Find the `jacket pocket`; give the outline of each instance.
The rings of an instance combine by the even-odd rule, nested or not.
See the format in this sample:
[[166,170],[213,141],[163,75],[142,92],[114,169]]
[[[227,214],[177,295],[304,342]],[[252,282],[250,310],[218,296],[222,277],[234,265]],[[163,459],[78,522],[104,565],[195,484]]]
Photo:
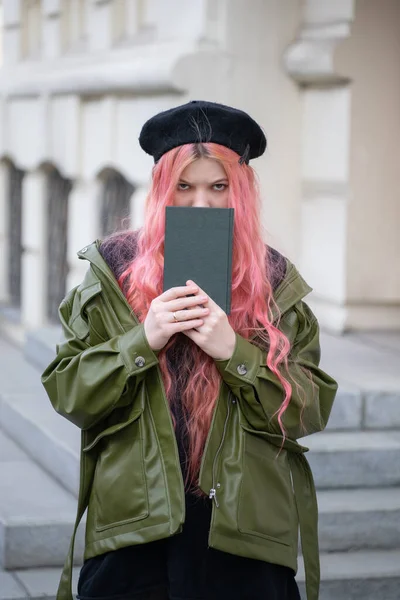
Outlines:
[[239,495],[238,514],[238,527],[241,532],[271,540],[289,546],[293,543],[295,523],[295,507],[290,468],[286,449],[281,450],[268,442],[265,438],[243,430],[244,439],[243,472]]
[[149,514],[148,497],[143,456],[142,418],[138,413],[126,423],[112,426],[98,435],[96,439],[83,450],[88,452],[96,446],[101,445],[98,455],[89,507],[93,512],[96,532],[102,531],[146,518]]
[[100,343],[108,341],[110,338],[107,331],[102,317],[100,308],[95,304],[86,308],[86,312],[88,320],[90,336],[90,344],[94,346]]
[[81,302],[80,315],[81,319],[87,323],[90,335],[90,345],[94,346],[100,343],[108,341],[111,336],[109,335],[102,316],[102,311],[99,305],[102,295],[102,287],[100,282],[97,282],[81,291]]

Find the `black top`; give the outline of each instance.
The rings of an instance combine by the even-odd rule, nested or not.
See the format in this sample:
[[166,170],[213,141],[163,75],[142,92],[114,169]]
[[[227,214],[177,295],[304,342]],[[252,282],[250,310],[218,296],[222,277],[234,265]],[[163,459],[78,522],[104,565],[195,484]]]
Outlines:
[[[220,600],[226,598],[233,600],[300,600],[299,594],[293,571],[289,568],[222,552],[208,547],[208,537],[212,508],[211,499],[197,496],[186,490],[186,517],[182,532],[172,537],[141,545],[126,547],[88,559],[82,567],[78,584],[78,599],[83,600]],[[187,441],[186,430],[179,400],[179,390],[177,390],[171,408],[177,422],[176,433],[182,471],[184,478],[186,474]],[[171,370],[179,365],[181,354],[184,350],[184,344],[176,344],[166,356]],[[99,249],[117,277],[120,273],[108,252],[107,245]]]

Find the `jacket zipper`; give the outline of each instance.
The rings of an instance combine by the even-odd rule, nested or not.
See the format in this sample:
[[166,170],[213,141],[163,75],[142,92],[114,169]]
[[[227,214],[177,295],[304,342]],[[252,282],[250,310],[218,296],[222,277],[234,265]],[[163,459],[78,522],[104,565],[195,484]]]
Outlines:
[[229,392],[228,399],[228,403],[227,412],[224,424],[223,432],[221,440],[218,448],[215,454],[213,462],[212,473],[212,487],[209,493],[209,498],[215,501],[216,508],[219,508],[219,505],[217,497],[217,493],[216,488],[220,486],[220,484],[216,482],[216,470],[217,462],[218,458],[223,446],[226,435],[228,421],[230,416],[231,404],[231,392]]

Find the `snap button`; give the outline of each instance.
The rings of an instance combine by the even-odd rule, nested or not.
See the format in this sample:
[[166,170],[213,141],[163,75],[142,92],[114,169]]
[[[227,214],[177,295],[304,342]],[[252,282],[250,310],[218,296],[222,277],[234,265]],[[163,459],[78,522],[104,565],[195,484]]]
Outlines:
[[81,253],[86,253],[86,252],[88,249],[88,247],[84,247],[81,251]]
[[145,364],[145,360],[142,356],[138,356],[134,361],[136,366],[139,367],[143,367]]
[[247,373],[247,369],[245,365],[244,364],[240,364],[239,366],[238,364],[237,370],[238,374],[242,376],[246,374]]

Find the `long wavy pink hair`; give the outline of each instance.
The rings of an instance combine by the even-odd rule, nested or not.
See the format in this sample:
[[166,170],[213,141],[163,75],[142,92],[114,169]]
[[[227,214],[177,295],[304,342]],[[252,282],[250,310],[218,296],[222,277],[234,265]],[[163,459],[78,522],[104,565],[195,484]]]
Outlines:
[[[245,164],[239,164],[237,154],[225,147],[214,143],[182,145],[166,153],[154,167],[151,187],[146,202],[145,221],[137,240],[137,255],[121,275],[119,282],[133,310],[142,323],[145,319],[152,300],[163,292],[165,206],[173,205],[175,192],[182,172],[191,163],[202,156],[218,160],[225,170],[229,183],[229,206],[235,209],[233,254],[232,259],[232,291],[230,323],[235,332],[248,339],[255,334],[267,350],[267,366],[279,378],[285,394],[277,416],[281,431],[285,435],[282,417],[290,402],[292,391],[290,383],[281,373],[286,370],[290,344],[286,337],[273,322],[272,310],[274,303],[271,282],[271,275],[266,246],[262,239],[260,221],[260,211],[261,205],[257,182],[253,169]],[[188,474],[186,484],[196,485],[202,456],[221,382],[221,377],[212,359],[193,342],[181,333],[173,336],[159,354],[160,367],[168,401],[173,405],[176,387],[180,383],[180,398],[186,417],[189,441]],[[191,350],[181,353],[181,362],[176,373],[169,373],[167,351],[177,344],[184,344]]]

